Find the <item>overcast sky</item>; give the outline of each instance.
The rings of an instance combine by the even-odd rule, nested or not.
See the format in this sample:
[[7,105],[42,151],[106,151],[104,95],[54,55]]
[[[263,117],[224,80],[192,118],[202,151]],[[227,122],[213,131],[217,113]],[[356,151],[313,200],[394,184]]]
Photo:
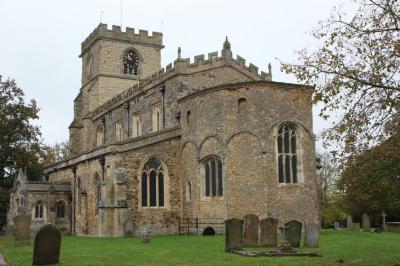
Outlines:
[[[294,78],[280,72],[277,58],[287,62],[294,62],[296,58],[295,51],[304,48],[316,47],[317,43],[309,33],[317,27],[319,21],[327,19],[333,7],[339,2],[331,0],[200,0],[122,0],[122,25],[150,31],[163,31],[165,47],[162,51],[162,67],[176,59],[178,46],[182,46],[182,56],[192,58],[196,55],[221,50],[225,35],[229,37],[234,55],[238,54],[246,59],[247,65],[250,61],[265,72],[268,62],[272,63],[273,81],[295,82]],[[73,118],[73,100],[78,93],[81,85],[81,73],[80,44],[100,22],[110,25],[121,25],[121,11],[120,0],[66,0],[62,1],[50,0],[0,0],[0,76],[14,78],[24,91],[28,99],[35,99],[41,108],[39,124],[46,144],[68,140],[68,127]],[[319,119],[314,110],[314,131],[317,135],[327,125]]]

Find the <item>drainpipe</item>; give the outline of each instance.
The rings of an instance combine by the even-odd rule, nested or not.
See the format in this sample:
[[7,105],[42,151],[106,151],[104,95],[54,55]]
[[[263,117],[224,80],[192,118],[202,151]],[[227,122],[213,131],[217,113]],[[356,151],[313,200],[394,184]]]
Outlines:
[[160,129],[164,130],[165,126],[165,118],[164,114],[165,110],[164,106],[165,90],[165,85],[164,83],[160,85],[159,89],[162,94],[161,103],[161,108],[162,124],[162,128]]
[[[73,166],[71,169],[74,179],[72,190],[72,198],[73,206],[70,205],[72,209],[72,212],[70,211],[70,234],[75,234],[76,232],[76,166]],[[72,216],[71,214],[72,213]]]
[[123,107],[127,112],[127,122],[126,135],[126,139],[129,139],[129,135],[130,129],[129,131],[130,125],[129,113],[130,107],[129,102],[125,102],[123,106]]

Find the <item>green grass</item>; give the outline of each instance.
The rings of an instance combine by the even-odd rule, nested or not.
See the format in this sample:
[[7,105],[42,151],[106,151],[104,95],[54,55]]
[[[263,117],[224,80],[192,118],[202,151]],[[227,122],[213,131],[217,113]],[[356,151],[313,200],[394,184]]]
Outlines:
[[[60,265],[112,265],[116,266],[123,265],[394,265],[400,262],[400,233],[385,233],[377,234],[349,231],[336,231],[330,230],[321,232],[320,248],[300,248],[304,250],[322,253],[322,257],[298,258],[272,258],[262,257],[250,258],[224,253],[224,240],[222,236],[163,236],[151,237],[151,244],[141,244],[139,238],[99,238],[68,236],[63,237],[62,241]],[[0,251],[12,265],[32,265],[32,246],[15,246],[13,238],[7,237],[0,237]],[[337,262],[342,259],[344,263]]]

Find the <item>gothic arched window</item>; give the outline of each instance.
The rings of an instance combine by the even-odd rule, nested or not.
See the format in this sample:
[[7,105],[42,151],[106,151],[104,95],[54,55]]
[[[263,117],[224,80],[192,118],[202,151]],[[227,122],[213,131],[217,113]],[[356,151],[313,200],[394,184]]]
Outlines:
[[43,217],[43,205],[41,201],[39,201],[35,204],[35,208],[34,217],[37,219],[42,219]]
[[147,161],[144,167],[141,178],[142,207],[164,207],[164,197],[165,181],[163,169],[160,160],[154,157]]
[[287,124],[280,127],[278,133],[277,139],[278,163],[278,175],[279,183],[297,183],[297,165],[296,142],[296,131],[294,125]]
[[65,204],[64,202],[60,200],[61,201],[57,202],[56,208],[56,212],[57,218],[64,218],[65,216]]
[[214,196],[223,196],[223,188],[222,167],[222,163],[220,159],[216,157],[209,157],[204,163],[204,179],[205,177],[204,183],[205,187],[204,188],[205,194],[203,194],[207,197]]
[[134,75],[138,75],[138,72],[139,58],[136,52],[132,49],[129,49],[125,54],[123,58],[123,63],[124,73],[127,74]]

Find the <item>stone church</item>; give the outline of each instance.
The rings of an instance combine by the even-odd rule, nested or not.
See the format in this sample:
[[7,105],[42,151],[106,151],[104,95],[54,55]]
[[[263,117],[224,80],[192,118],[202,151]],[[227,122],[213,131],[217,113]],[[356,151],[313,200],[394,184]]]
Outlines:
[[81,235],[108,236],[139,235],[145,230],[153,234],[177,234],[182,220],[199,219],[214,221],[242,217],[252,212],[262,218],[269,217],[278,218],[281,224],[295,218],[303,223],[319,221],[319,206],[316,171],[311,98],[314,87],[272,81],[271,66],[265,73],[252,64],[247,65],[245,59],[239,56],[234,57],[228,38],[224,41],[221,52],[195,56],[193,60],[182,58],[179,47],[176,61],[161,69],[161,50],[163,46],[163,34],[128,28],[124,31],[118,25],[111,28],[101,23],[81,44],[82,72],[82,85],[74,101],[74,118],[69,127],[72,156],[46,168],[43,182],[29,182],[21,171],[16,181],[11,196],[12,204],[9,214],[9,224],[16,213],[28,213],[32,218],[32,230],[45,223],[54,223],[66,233]]

